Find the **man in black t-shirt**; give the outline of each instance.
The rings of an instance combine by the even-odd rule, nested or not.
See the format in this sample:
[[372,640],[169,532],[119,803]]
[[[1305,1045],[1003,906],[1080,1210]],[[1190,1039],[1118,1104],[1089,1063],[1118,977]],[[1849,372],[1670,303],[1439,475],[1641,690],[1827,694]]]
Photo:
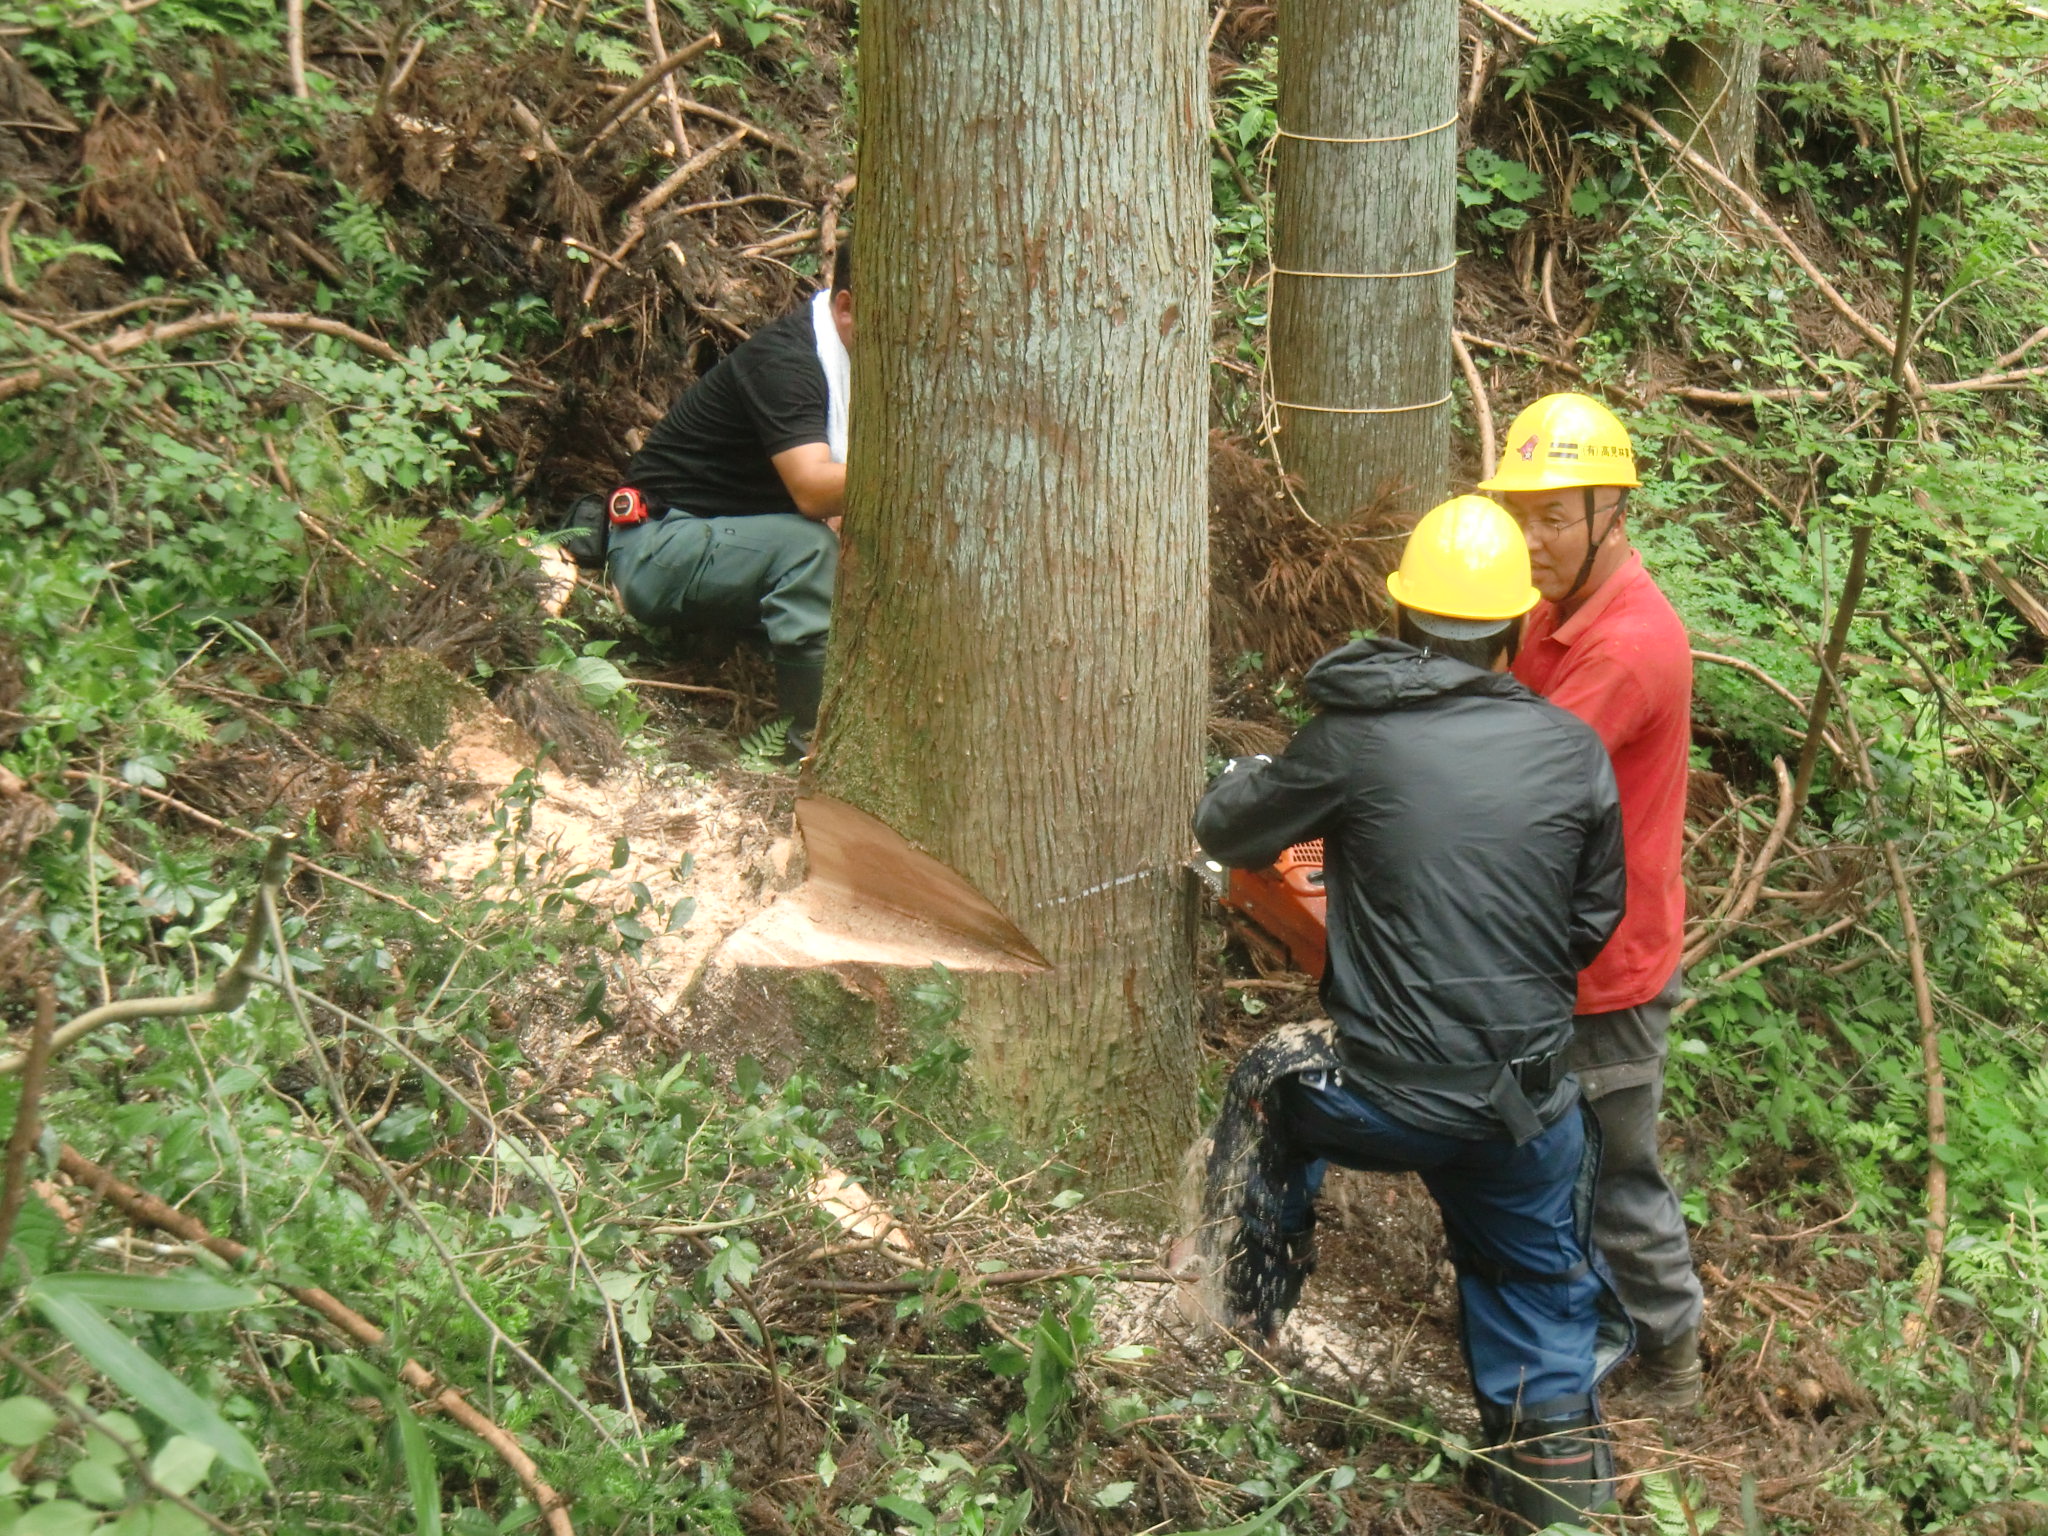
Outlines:
[[686,390],[628,465],[627,484],[645,502],[646,521],[620,524],[615,510],[608,555],[612,580],[629,614],[648,626],[681,630],[732,629],[764,631],[776,666],[778,711],[789,719],[792,751],[801,756],[815,727],[838,552],[837,525],[844,501],[847,386],[852,317],[848,251],[841,248],[829,292],[762,328]]

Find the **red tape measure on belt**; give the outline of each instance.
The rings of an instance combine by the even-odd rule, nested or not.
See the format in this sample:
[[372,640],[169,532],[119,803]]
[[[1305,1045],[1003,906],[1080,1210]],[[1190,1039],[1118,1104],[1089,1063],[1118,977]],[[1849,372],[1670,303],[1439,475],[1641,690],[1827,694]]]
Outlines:
[[615,528],[635,526],[648,520],[651,514],[645,498],[640,491],[632,487],[622,487],[610,494],[607,505],[610,524]]

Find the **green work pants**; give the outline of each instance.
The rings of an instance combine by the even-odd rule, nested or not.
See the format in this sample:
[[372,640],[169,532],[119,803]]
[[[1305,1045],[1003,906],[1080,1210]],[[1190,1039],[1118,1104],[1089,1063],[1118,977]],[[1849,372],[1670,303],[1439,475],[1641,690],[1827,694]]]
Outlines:
[[764,633],[779,661],[823,663],[839,547],[835,533],[821,523],[794,513],[702,518],[673,510],[660,519],[610,532],[609,572],[625,608],[638,621],[654,629],[754,631]]

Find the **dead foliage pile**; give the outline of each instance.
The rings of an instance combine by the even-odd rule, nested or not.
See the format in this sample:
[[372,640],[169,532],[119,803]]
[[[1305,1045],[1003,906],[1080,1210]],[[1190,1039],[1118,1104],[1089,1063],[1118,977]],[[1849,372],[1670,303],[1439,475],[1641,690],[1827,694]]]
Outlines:
[[1210,649],[1223,665],[1255,653],[1271,677],[1291,677],[1358,630],[1376,628],[1389,614],[1384,582],[1405,532],[1390,526],[1384,507],[1366,508],[1345,524],[1319,525],[1302,511],[1270,459],[1246,441],[1215,432],[1210,447],[1212,608]]

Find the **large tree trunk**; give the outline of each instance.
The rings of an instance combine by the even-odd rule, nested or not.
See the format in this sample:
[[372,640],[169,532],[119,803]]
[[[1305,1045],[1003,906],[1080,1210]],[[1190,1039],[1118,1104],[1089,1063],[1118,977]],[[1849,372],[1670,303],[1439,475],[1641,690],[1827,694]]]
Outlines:
[[1284,0],[1279,9],[1279,109],[1271,354],[1284,466],[1301,479],[1304,505],[1316,520],[1329,523],[1391,496],[1394,512],[1414,513],[1443,498],[1448,477],[1456,165],[1457,0]]
[[1717,28],[1691,40],[1672,41],[1662,61],[1677,104],[1663,114],[1668,125],[1732,178],[1750,189],[1756,185],[1755,151],[1758,126],[1758,91],[1761,55],[1761,36]]
[[1170,1173],[1195,1129],[1189,814],[1198,786],[1205,707],[1207,208],[1203,161],[1202,14],[1185,0],[1106,0],[1053,14],[1035,0],[872,0],[863,10],[859,62],[862,115],[853,432],[842,566],[816,780],[962,873],[1028,933],[1055,967],[1044,976],[972,978],[965,1022],[980,1079],[1019,1137],[1041,1147],[1077,1121],[1097,1179],[1150,1181]]

